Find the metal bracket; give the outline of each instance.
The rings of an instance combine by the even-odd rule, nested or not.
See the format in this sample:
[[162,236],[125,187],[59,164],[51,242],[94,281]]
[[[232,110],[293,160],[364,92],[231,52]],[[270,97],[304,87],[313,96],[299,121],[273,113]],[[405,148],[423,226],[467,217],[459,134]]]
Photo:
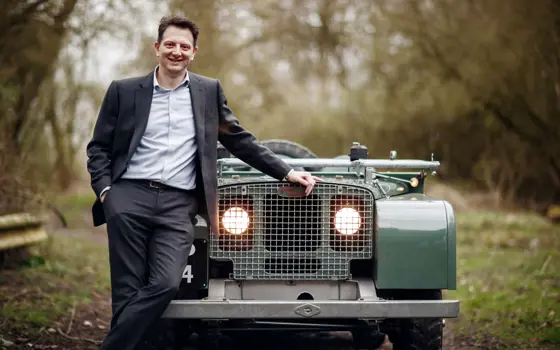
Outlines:
[[365,172],[365,183],[370,184],[373,182],[373,176],[374,168],[370,167],[366,167]]
[[357,300],[366,301],[380,301],[380,299],[377,295],[376,291],[376,287],[373,281],[373,280],[365,278],[357,278],[356,281],[358,285],[359,291],[359,299]]
[[386,199],[390,198],[390,196],[385,191],[379,182],[376,174],[372,174],[373,182],[379,189],[383,195]]

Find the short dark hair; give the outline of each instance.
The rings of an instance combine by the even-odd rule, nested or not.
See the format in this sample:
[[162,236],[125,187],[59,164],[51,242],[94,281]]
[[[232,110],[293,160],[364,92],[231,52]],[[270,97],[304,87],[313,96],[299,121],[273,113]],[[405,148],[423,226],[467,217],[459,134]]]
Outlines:
[[166,31],[168,27],[172,26],[190,30],[193,36],[194,41],[194,45],[196,48],[199,33],[199,29],[195,23],[195,22],[188,18],[183,16],[177,15],[172,16],[165,16],[161,18],[158,29],[158,42],[162,42],[164,32]]

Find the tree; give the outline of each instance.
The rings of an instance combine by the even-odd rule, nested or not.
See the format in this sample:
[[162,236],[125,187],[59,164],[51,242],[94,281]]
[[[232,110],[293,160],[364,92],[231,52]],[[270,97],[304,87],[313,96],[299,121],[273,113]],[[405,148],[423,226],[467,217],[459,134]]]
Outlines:
[[[416,142],[438,135],[437,146],[448,162],[468,164],[447,167],[447,174],[460,178],[484,181],[490,189],[496,189],[510,200],[519,199],[524,204],[533,199],[545,204],[558,199],[559,192],[549,186],[558,188],[560,176],[560,153],[557,140],[560,135],[558,65],[560,61],[556,44],[560,14],[558,3],[551,1],[534,2],[514,1],[505,6],[500,2],[443,0],[433,1],[418,1],[406,0],[397,6],[387,1],[379,2],[377,20],[387,26],[385,34],[395,38],[398,34],[404,38],[397,48],[397,64],[389,64],[384,60],[373,61],[372,72],[383,75],[387,86],[387,101],[393,103],[392,115],[407,115],[409,120],[426,125],[415,132],[405,127],[393,127],[393,133],[405,133]],[[391,47],[383,46],[379,51],[389,51]],[[402,123],[404,118],[396,118],[394,123]],[[420,150],[427,155],[428,150],[420,145]],[[548,40],[553,32],[553,41]],[[462,133],[461,128],[470,132]]]
[[[190,70],[219,78],[224,86],[230,104],[242,123],[261,138],[283,137],[302,142],[323,157],[346,153],[352,141],[359,141],[369,146],[373,156],[387,156],[389,150],[396,148],[403,157],[427,158],[433,151],[443,164],[440,174],[447,180],[467,182],[499,194],[502,200],[538,210],[559,199],[560,159],[558,141],[560,134],[558,26],[560,18],[560,6],[554,0],[544,0],[537,3],[524,0],[504,2],[477,0],[382,0],[374,2],[363,0],[315,0],[287,1],[215,0],[202,4],[201,0],[179,1],[169,1],[171,13],[183,13],[197,21],[201,27],[200,50]],[[151,60],[154,34],[139,59],[151,70],[156,62]]]
[[6,200],[0,205],[0,213],[19,210],[38,199],[46,191],[54,192],[66,188],[76,176],[75,165],[76,157],[86,137],[90,135],[92,117],[102,96],[102,90],[88,76],[89,68],[86,63],[90,47],[104,35],[118,33],[128,34],[136,31],[126,23],[119,24],[123,11],[130,14],[137,10],[129,0],[106,0],[102,1],[86,0],[28,0],[20,1],[8,0],[0,3],[0,27],[4,34],[0,40],[0,111],[0,147],[5,151],[0,160],[5,170],[0,177],[0,191],[4,192]]

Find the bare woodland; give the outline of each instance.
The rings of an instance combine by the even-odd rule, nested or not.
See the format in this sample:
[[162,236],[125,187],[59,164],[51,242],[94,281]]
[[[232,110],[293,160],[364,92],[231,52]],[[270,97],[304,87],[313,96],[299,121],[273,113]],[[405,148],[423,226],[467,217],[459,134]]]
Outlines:
[[[330,157],[346,153],[352,140],[368,145],[372,157],[387,157],[391,148],[399,151],[399,157],[429,159],[431,152],[444,164],[439,174],[444,181],[494,193],[506,205],[543,212],[550,205],[560,201],[560,3],[553,0],[530,1],[442,0],[168,0],[169,12],[189,15],[200,25],[199,52],[190,70],[221,79],[229,102],[241,122],[261,139],[286,138],[306,145],[321,156]],[[144,32],[141,21],[122,20],[124,12],[130,18],[144,6],[163,2],[120,0],[5,0],[0,3],[0,79],[0,214],[44,204],[49,196],[68,187],[85,169],[82,159],[106,86],[85,78],[90,68],[84,63],[92,45],[100,46],[107,37],[116,38],[126,46],[142,42],[136,59],[123,63],[120,71],[114,72],[114,80],[153,69],[155,62],[152,47],[156,32]],[[147,18],[155,24],[160,18]]]

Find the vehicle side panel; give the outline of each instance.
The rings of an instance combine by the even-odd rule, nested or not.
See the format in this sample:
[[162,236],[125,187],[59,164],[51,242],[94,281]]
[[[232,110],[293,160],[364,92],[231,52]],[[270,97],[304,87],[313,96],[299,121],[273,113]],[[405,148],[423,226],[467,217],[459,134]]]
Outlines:
[[444,202],[446,210],[447,219],[448,241],[448,285],[447,289],[452,290],[456,289],[456,237],[456,222],[454,210],[450,203]]

